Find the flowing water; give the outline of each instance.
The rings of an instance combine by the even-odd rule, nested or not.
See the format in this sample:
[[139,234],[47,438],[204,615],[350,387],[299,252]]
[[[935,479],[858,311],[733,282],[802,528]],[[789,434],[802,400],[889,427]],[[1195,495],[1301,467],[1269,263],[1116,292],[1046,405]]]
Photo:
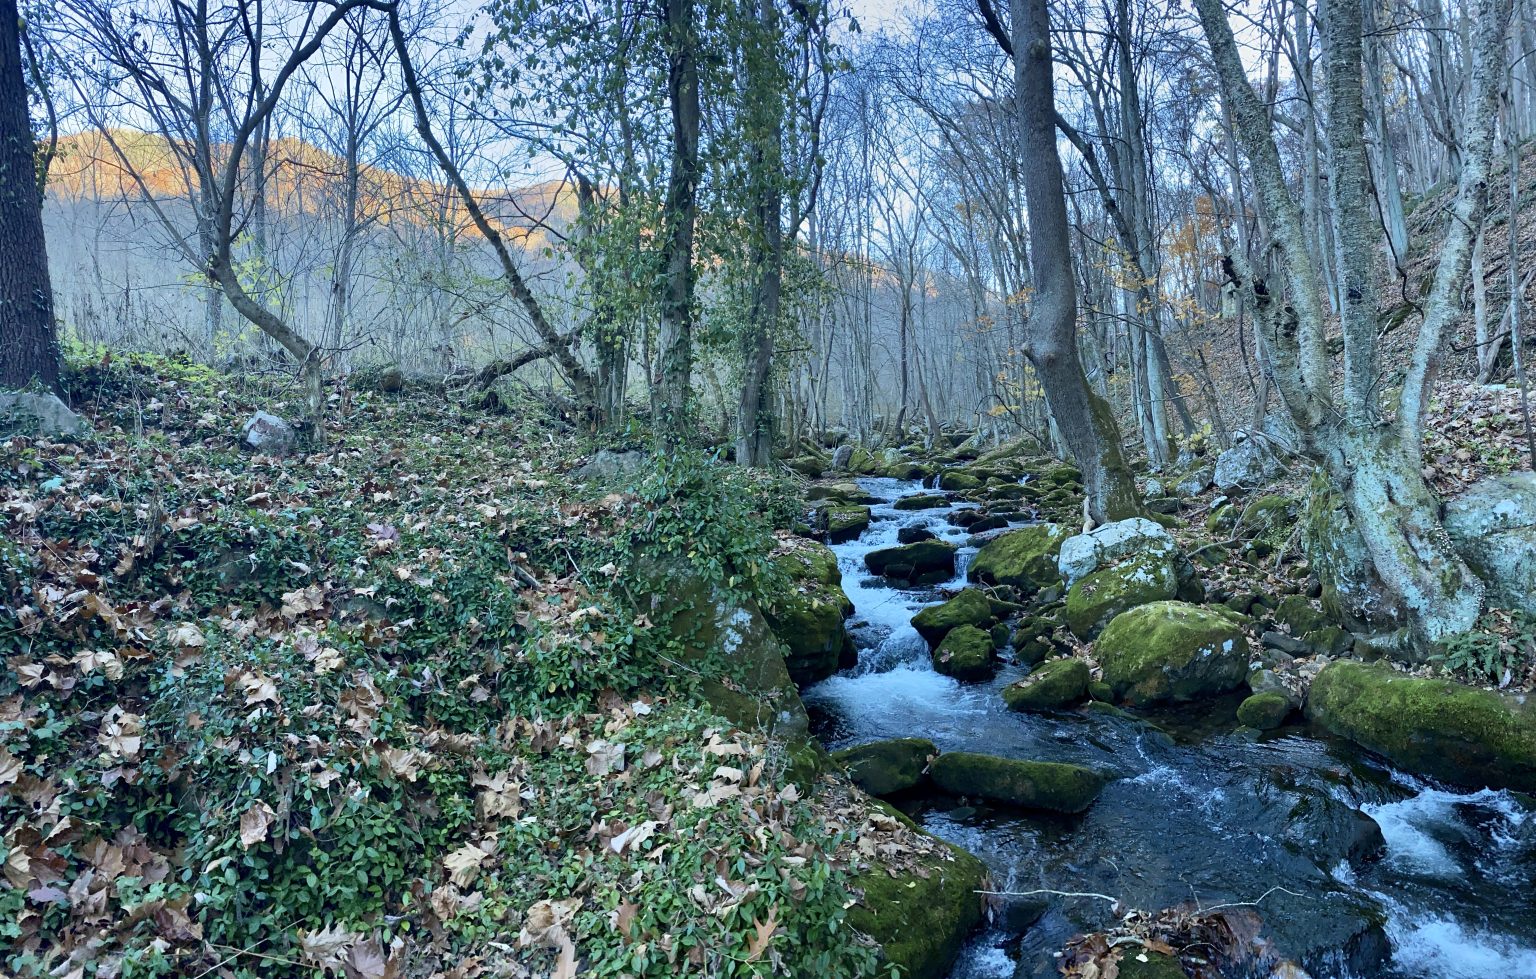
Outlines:
[[[973,852],[988,864],[998,889],[1017,893],[1039,889],[1108,895],[1142,910],[1255,901],[1276,956],[1297,960],[1314,979],[1536,979],[1536,810],[1529,799],[1503,791],[1455,792],[1392,770],[1347,744],[1297,725],[1260,737],[1238,733],[1234,701],[1195,706],[1180,714],[1139,719],[1099,713],[1020,714],[1006,710],[999,690],[1022,672],[1008,665],[989,683],[961,684],[932,670],[926,645],[908,623],[914,613],[961,586],[974,548],[964,546],[968,533],[947,523],[952,507],[914,512],[895,511],[890,501],[924,490],[918,482],[866,478],[864,489],[886,502],[872,507],[873,524],[858,540],[834,546],[855,613],[849,624],[861,653],[859,665],[805,691],[818,734],[832,749],[892,737],[927,737],[940,748],[1088,765],[1116,776],[1085,815],[1072,817],[991,809],[932,799],[905,805],[928,830]],[[1110,904],[1095,897],[1051,898],[1042,917],[1022,912],[1040,899],[1009,899],[995,925],[970,943],[952,973],[953,979],[1058,975],[1052,955],[1072,935],[1112,924]],[[864,554],[896,543],[899,528],[919,525],[960,546],[956,579],[938,588],[896,589],[865,571]],[[1386,843],[1378,858],[1351,861],[1372,831],[1358,810],[1373,817]]]

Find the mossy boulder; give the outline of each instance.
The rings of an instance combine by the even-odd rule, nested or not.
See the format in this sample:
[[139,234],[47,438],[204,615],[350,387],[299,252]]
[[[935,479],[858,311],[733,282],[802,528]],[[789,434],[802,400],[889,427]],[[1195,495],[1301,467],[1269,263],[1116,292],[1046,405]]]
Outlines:
[[1166,554],[1146,553],[1135,555],[1116,565],[1093,572],[1075,583],[1068,591],[1065,608],[1065,619],[1074,634],[1085,640],[1093,638],[1114,618],[1125,611],[1153,602],[1174,599],[1179,593],[1179,582],[1174,559]]
[[784,460],[784,465],[796,473],[811,479],[820,478],[829,466],[829,460],[815,456],[800,456]]
[[977,589],[965,589],[946,602],[923,609],[910,622],[931,647],[937,645],[947,633],[958,626],[967,625],[979,628],[989,628],[995,619],[991,601]]
[[1280,726],[1293,710],[1293,704],[1283,693],[1271,691],[1251,695],[1240,704],[1237,713],[1238,721],[1247,726],[1263,731],[1271,730]]
[[1105,778],[1093,770],[1080,766],[1060,763],[1018,760],[970,752],[946,752],[930,763],[930,774],[935,784],[951,794],[1027,808],[1035,808],[1067,813],[1078,813],[1087,809],[1097,798],[1105,783]]
[[872,573],[888,577],[912,581],[934,581],[943,580],[953,574],[955,566],[955,545],[935,539],[871,551],[865,555],[865,565]]
[[871,795],[888,796],[912,790],[925,782],[929,758],[939,753],[931,741],[919,738],[903,738],[873,742],[834,752],[831,756],[832,762],[846,769],[852,781]]
[[1290,534],[1298,516],[1296,500],[1276,494],[1268,494],[1255,498],[1243,508],[1236,524],[1237,533],[1245,539],[1265,539],[1276,545],[1282,543]]
[[944,490],[955,492],[967,491],[978,488],[982,485],[982,480],[967,472],[952,470],[944,473],[940,478],[939,487]]
[[969,567],[968,574],[971,579],[989,584],[1011,586],[1031,593],[1061,581],[1057,560],[1061,544],[1072,535],[1069,529],[1055,524],[1043,523],[1003,534],[980,549]]
[[995,646],[989,633],[971,625],[961,625],[949,631],[932,653],[933,666],[936,671],[962,681],[974,681],[986,679],[992,676],[996,669]]
[[893,509],[901,511],[917,511],[944,507],[949,505],[949,499],[942,494],[918,494],[901,498],[892,503]]
[[826,508],[826,519],[825,523],[827,536],[832,543],[839,543],[855,539],[869,527],[871,519],[869,506],[834,506]]
[[1199,606],[1176,601],[1159,601],[1120,613],[1104,630],[1094,647],[1106,682],[1110,684],[1116,698],[1134,703],[1190,700],[1217,695],[1244,684],[1252,652],[1238,617],[1224,608]]
[[1009,708],[1018,711],[1053,710],[1062,708],[1085,698],[1090,680],[1090,672],[1086,663],[1077,659],[1056,659],[1039,664],[1028,676],[1004,688],[1003,697]]
[[844,626],[844,621],[853,611],[853,605],[841,588],[841,575],[835,555],[823,544],[803,544],[772,559],[783,576],[783,585],[765,601],[764,612],[773,631],[788,649],[785,659],[791,678],[801,686],[826,678],[856,656],[853,643]]
[[722,717],[742,729],[760,731],[793,742],[808,738],[809,719],[786,664],[785,649],[755,602],[734,597],[699,574],[686,560],[642,566],[640,572],[652,595],[650,618],[680,641],[679,660],[702,675],[701,694]]
[[968,936],[982,925],[984,914],[981,895],[988,876],[982,861],[959,847],[940,841],[936,852],[919,858],[922,866],[891,875],[880,865],[871,866],[852,881],[863,897],[848,909],[848,923],[880,945],[887,961],[898,968],[903,979],[944,979]]
[[1307,716],[1326,730],[1351,740],[1410,771],[1465,785],[1536,791],[1536,705],[1511,696],[1446,680],[1409,677],[1385,666],[1340,660],[1327,665],[1312,682],[1306,708]]

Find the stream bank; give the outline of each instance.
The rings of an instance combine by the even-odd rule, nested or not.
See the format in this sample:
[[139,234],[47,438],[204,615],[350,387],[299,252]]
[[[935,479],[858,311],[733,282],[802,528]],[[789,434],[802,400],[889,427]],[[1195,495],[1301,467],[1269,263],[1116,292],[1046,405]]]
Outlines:
[[[911,624],[912,616],[964,587],[976,547],[950,516],[975,504],[950,500],[913,511],[908,500],[933,493],[917,481],[867,477],[858,484],[870,499],[868,529],[833,545],[853,614],[849,623],[859,662],[804,691],[815,734],[832,750],[892,738],[925,737],[941,752],[969,752],[1085,766],[1110,777],[1097,801],[1079,817],[1010,809],[924,791],[896,800],[925,829],[981,857],[999,890],[1091,893],[1115,898],[1131,909],[1202,908],[1255,901],[1267,954],[1254,958],[1247,974],[1269,975],[1278,961],[1293,960],[1318,979],[1483,979],[1536,974],[1536,822],[1526,798],[1509,791],[1460,792],[1396,770],[1355,746],[1298,722],[1262,735],[1237,723],[1237,697],[1132,716],[1104,709],[1019,714],[1006,708],[1002,691],[1026,672],[1006,660],[991,679],[967,684],[935,670],[927,643]],[[1035,897],[1004,899],[992,926],[967,944],[949,974],[956,979],[1060,975],[1055,955],[1075,935],[1111,926],[1117,918],[1100,898]],[[955,547],[953,573],[931,585],[898,585],[867,571],[865,556],[925,532]]]

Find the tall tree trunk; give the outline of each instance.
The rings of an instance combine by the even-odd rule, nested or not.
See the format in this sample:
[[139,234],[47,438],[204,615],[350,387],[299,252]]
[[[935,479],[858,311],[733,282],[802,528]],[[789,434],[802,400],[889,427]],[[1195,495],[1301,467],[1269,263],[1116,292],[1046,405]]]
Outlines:
[[743,352],[743,387],[738,406],[737,463],[763,468],[771,462],[772,439],[770,378],[775,337],[781,310],[783,258],[782,229],[784,202],[783,107],[777,46],[779,28],[774,0],[759,0],[758,35],[748,47],[746,84],[753,168],[754,201],[752,259],[755,276]]
[[699,165],[700,97],[694,0],[665,0],[664,12],[668,52],[668,94],[672,123],[670,171],[664,213],[665,278],[660,313],[659,361],[653,382],[657,432],[664,443],[677,446],[686,440],[690,425],[690,404],[693,361],[694,241],[697,213],[697,185]]
[[1049,19],[1047,0],[1016,0],[1011,6],[1020,153],[1027,206],[1034,291],[1030,305],[1028,354],[1041,383],[1055,425],[1082,472],[1089,512],[1097,522],[1117,520],[1144,513],[1128,466],[1124,463],[1118,429],[1108,404],[1090,392],[1076,345],[1077,310],[1063,172],[1057,147]]
[[42,219],[42,196],[23,73],[17,0],[0,0],[0,242],[7,256],[0,263],[0,389],[19,389],[35,383],[51,391],[59,391],[60,352],[55,331],[53,303]]

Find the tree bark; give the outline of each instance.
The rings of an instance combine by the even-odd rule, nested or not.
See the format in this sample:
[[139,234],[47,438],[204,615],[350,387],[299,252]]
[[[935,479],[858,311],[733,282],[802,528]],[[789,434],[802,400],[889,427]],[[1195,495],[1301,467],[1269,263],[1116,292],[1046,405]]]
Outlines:
[[1022,179],[1026,197],[1034,291],[1030,301],[1028,354],[1045,393],[1051,416],[1083,474],[1089,514],[1100,523],[1143,514],[1130,472],[1123,459],[1119,434],[1109,405],[1090,392],[1076,345],[1077,316],[1076,288],[1071,265],[1070,234],[1060,156],[1057,150],[1048,0],[1015,0],[1011,10]]
[[659,362],[653,384],[656,429],[663,443],[676,446],[684,442],[690,427],[690,404],[693,361],[692,340],[694,313],[694,240],[697,215],[697,191],[701,113],[694,0],[664,0],[664,19],[667,32],[668,60],[667,89],[672,121],[670,172],[664,211],[665,278],[660,313]]
[[19,389],[35,383],[50,391],[59,392],[60,351],[55,330],[53,303],[42,217],[42,195],[37,176],[37,158],[28,109],[19,32],[20,19],[16,0],[0,0],[0,242],[7,256],[0,263],[0,389]]

